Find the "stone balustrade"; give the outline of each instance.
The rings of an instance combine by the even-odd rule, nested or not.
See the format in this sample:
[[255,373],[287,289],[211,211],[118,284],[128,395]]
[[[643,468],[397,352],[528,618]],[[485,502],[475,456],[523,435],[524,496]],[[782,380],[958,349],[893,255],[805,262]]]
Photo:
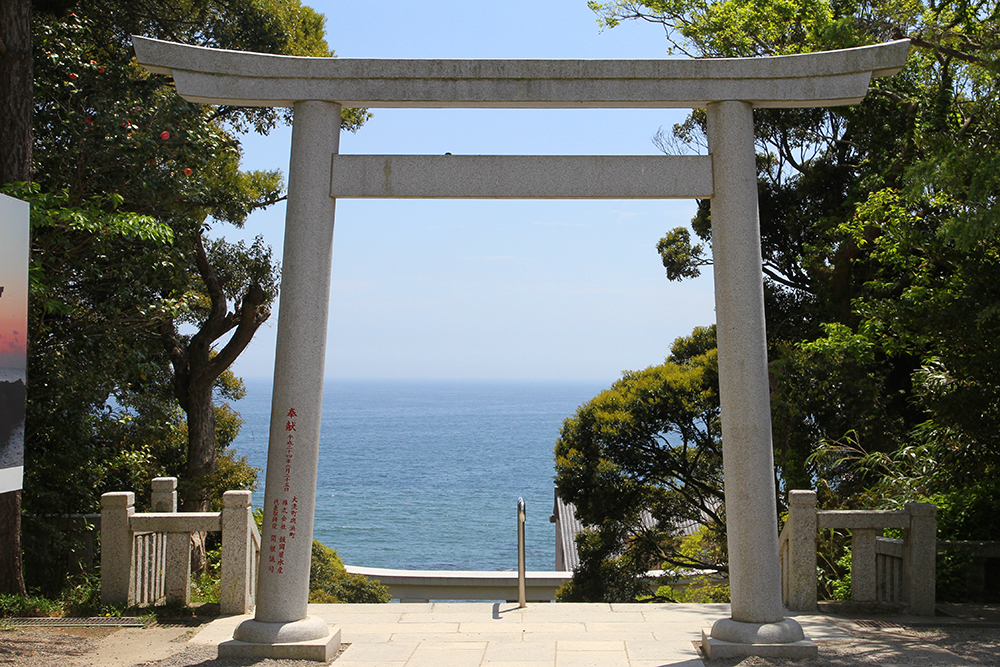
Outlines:
[[[398,599],[402,602],[426,602],[432,600],[501,600],[516,601],[518,597],[518,573],[514,571],[453,571],[431,570],[402,570],[353,566],[347,565],[346,571],[375,579],[388,588],[393,599]],[[526,576],[526,601],[531,602],[549,602],[554,600],[557,589],[572,578],[572,572],[550,571],[527,571]]]
[[[789,492],[789,507],[788,518],[779,538],[783,602],[788,609],[796,611],[815,611],[817,607],[817,535],[819,530],[846,529],[851,532],[851,602],[869,604],[901,604],[911,615],[934,616],[935,610],[936,506],[924,503],[906,503],[904,511],[868,511],[860,510],[816,511],[816,491],[794,490]],[[882,537],[885,528],[902,529],[903,539],[894,539]]]
[[177,512],[177,478],[154,478],[150,513],[135,513],[134,492],[114,492],[101,495],[101,598],[103,604],[148,605],[164,602],[190,604],[191,554],[191,537],[193,533],[222,532],[222,544],[220,609],[223,614],[245,614],[253,610],[260,548],[260,535],[251,514],[251,491],[228,491],[223,494],[223,512]]

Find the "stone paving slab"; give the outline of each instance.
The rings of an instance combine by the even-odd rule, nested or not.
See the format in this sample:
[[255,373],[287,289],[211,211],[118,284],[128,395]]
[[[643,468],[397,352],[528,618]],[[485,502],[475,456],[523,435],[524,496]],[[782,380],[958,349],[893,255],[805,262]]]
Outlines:
[[[309,613],[342,630],[342,640],[350,645],[337,661],[346,664],[380,667],[704,667],[693,642],[700,640],[700,630],[729,615],[729,605],[639,604],[530,604],[521,610],[515,603],[397,603],[381,605],[309,605]],[[851,640],[851,635],[837,624],[844,622],[821,615],[796,615],[810,639],[826,641]],[[233,630],[246,616],[222,617],[208,625],[190,641],[197,644],[216,645],[231,638]]]

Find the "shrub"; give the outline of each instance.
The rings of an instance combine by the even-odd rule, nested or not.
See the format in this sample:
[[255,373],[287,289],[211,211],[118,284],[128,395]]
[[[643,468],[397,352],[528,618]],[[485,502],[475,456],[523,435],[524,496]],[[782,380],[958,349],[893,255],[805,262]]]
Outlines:
[[22,597],[18,595],[0,594],[0,617],[46,617],[59,615],[61,611],[61,606],[58,602],[39,596],[33,596]]
[[312,551],[310,575],[310,591],[309,602],[316,603],[387,603],[391,598],[387,588],[377,581],[359,575],[348,573],[336,551],[314,539]]

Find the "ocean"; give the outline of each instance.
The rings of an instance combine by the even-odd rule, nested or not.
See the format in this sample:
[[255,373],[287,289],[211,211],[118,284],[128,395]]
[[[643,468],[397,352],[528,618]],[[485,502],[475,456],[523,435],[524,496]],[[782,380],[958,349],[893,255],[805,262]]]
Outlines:
[[[549,517],[553,508],[553,447],[563,420],[573,415],[578,406],[607,387],[593,382],[522,382],[329,380],[325,383],[314,538],[335,549],[348,565],[401,569],[512,570],[517,568],[516,506],[519,496],[526,502],[526,557],[528,570],[554,570],[555,532]],[[247,398],[232,404],[246,421],[233,447],[253,465],[263,469],[266,460],[271,379],[246,379]],[[263,504],[263,475],[252,500],[256,508]]]

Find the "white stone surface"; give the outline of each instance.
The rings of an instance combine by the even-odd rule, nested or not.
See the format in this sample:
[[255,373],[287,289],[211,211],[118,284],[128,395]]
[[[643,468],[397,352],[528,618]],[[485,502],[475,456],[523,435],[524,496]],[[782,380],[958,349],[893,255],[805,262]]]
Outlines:
[[712,637],[712,631],[705,630],[702,634],[702,647],[705,654],[710,660],[737,658],[751,655],[767,658],[783,658],[796,660],[814,658],[818,656],[818,645],[810,639],[803,639],[792,642],[770,643],[751,643],[729,642]]
[[134,515],[131,520],[131,525],[133,532],[154,532],[175,533],[212,532],[221,530],[221,518],[219,512],[186,512],[182,513],[143,513]]
[[163,513],[171,513],[177,511],[177,477],[159,477],[153,479],[151,483],[152,489],[150,503],[152,512]]
[[[308,100],[295,105],[281,287],[282,305],[279,316],[265,493],[264,516],[255,618],[240,625],[233,639],[254,643],[266,635],[265,626],[300,623],[306,618],[318,464],[318,457],[334,223],[334,201],[329,195],[331,156],[339,151],[340,105]],[[315,636],[301,636],[294,641],[320,640],[330,634],[324,625],[301,625]]]
[[189,606],[191,599],[191,536],[187,533],[167,533],[166,538],[166,546],[164,580],[164,592],[167,602],[173,602]]
[[[448,665],[456,653],[467,664],[479,667],[508,663],[536,667],[561,667],[574,664],[608,665],[619,664],[628,667],[704,667],[694,645],[700,638],[699,629],[730,613],[729,605],[564,603],[531,605],[519,610],[516,603],[456,603],[341,605],[309,605],[309,614],[341,629],[341,641],[352,644],[336,661],[348,665],[390,665],[408,667]],[[832,618],[820,616],[796,616],[803,628],[819,641],[843,641],[852,639]],[[217,619],[192,638],[192,644],[215,645],[225,643],[244,616]]]
[[223,493],[220,595],[220,609],[223,614],[245,614],[253,609],[255,602],[252,595],[253,583],[250,579],[253,568],[254,553],[252,535],[256,532],[251,505],[251,491],[236,490]]
[[781,604],[773,457],[770,426],[770,406],[759,231],[752,106],[744,102],[720,102],[708,106],[708,135],[713,164],[716,194],[711,203],[713,260],[715,284],[722,432],[730,582],[734,620],[751,623],[779,622],[785,616]]
[[903,574],[904,587],[903,592],[904,601],[908,606],[908,614],[920,616],[935,616],[936,548],[937,544],[936,521],[936,508],[933,504],[911,502],[905,504],[905,510],[910,514],[910,524],[904,531],[903,537],[904,545]]
[[910,518],[907,512],[902,510],[825,510],[817,513],[818,530],[834,528],[860,529],[899,528],[904,528],[909,525]]
[[789,513],[785,528],[789,535],[787,559],[787,590],[784,595],[785,603],[790,610],[811,612],[817,609],[817,579],[816,575],[817,543],[816,492],[811,490],[791,490],[789,494]]
[[133,543],[130,521],[135,510],[134,506],[135,498],[133,492],[112,492],[101,495],[101,604],[131,604],[135,599],[134,583],[131,573]]
[[498,199],[566,198],[625,199],[706,198],[712,196],[712,165],[709,156],[557,156],[407,155],[335,155],[330,196],[337,198],[475,198]]
[[[514,571],[453,571],[407,570],[346,566],[348,572],[362,575],[377,580],[388,588],[393,598],[406,601],[431,600],[477,600],[516,599],[518,594],[518,573]],[[533,602],[552,601],[555,597],[555,590],[572,578],[572,572],[560,572],[528,571],[526,575],[526,600]]]
[[292,106],[298,100],[328,100],[348,106],[382,108],[698,108],[717,100],[745,100],[758,107],[806,107],[858,103],[865,97],[871,77],[894,74],[905,64],[909,40],[845,50],[765,58],[721,59],[591,60],[401,60],[350,58],[307,58],[209,49],[132,36],[139,63],[154,72],[173,75],[179,94],[193,102],[250,106]]
[[[238,658],[302,659],[320,662],[329,662],[339,650],[341,643],[341,634],[339,629],[322,637],[301,640],[287,639],[279,631],[272,634],[258,632],[257,641],[242,641],[234,639],[222,642],[218,647],[219,658]],[[310,618],[305,619],[311,627],[302,633],[288,632],[293,627],[307,625],[302,621],[291,624],[257,624],[253,627],[259,630],[263,626],[278,625],[285,635],[314,634],[319,631],[320,626],[326,630],[326,625],[322,620]]]

